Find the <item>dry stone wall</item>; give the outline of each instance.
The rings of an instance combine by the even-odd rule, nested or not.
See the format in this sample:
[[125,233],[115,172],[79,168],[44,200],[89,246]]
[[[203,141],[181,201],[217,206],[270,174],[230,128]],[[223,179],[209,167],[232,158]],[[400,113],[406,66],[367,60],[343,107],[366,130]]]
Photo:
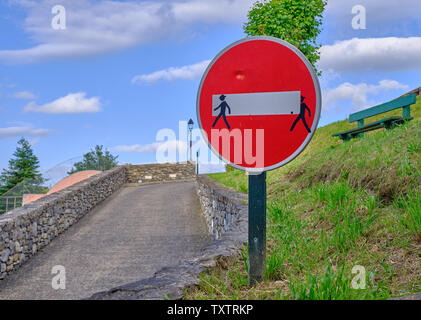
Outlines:
[[197,191],[202,208],[203,213],[207,222],[209,232],[213,235],[215,239],[219,239],[222,234],[232,229],[232,226],[242,221],[238,220],[244,218],[242,211],[246,210],[247,196],[240,193],[231,191],[225,187],[219,186],[217,182],[204,175],[197,177]]
[[195,164],[186,162],[188,163],[164,164],[158,164],[136,165],[127,165],[127,182],[130,183],[140,184],[140,183],[163,182],[171,181],[176,180],[178,181],[183,180],[190,180],[195,178]]

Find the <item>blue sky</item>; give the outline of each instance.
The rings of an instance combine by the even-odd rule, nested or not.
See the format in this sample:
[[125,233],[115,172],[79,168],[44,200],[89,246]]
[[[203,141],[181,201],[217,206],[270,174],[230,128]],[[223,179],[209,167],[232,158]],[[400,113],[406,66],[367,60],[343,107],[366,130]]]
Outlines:
[[[179,122],[191,118],[196,122],[195,99],[201,75],[209,60],[227,45],[245,36],[241,27],[253,0],[161,0],[153,1],[29,0],[6,0],[0,2],[0,168],[5,168],[21,135],[30,140],[44,170],[70,159],[79,157],[99,143],[118,155],[121,163],[143,163],[156,162],[155,150],[163,143],[157,140],[157,133],[164,128],[174,129],[178,136]],[[385,1],[379,0],[330,0],[324,19],[324,29],[319,38],[322,54],[319,66],[322,71],[323,110],[320,125],[347,118],[350,112],[394,98],[420,85],[421,53],[421,2],[417,0]],[[366,29],[354,30],[352,26],[352,8],[361,2],[366,9]],[[56,30],[51,27],[52,9],[56,5],[62,5],[66,10],[66,30]],[[185,152],[185,145],[177,142],[176,146]]]

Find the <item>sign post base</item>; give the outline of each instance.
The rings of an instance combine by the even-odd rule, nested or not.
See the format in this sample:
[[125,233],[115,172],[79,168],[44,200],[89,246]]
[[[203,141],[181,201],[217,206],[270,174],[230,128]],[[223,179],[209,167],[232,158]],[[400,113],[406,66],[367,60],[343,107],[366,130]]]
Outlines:
[[248,274],[249,278],[248,281],[250,286],[252,286],[257,282],[262,281],[265,267],[266,239],[266,172],[256,175],[249,175],[249,198],[248,205],[249,211],[248,228]]

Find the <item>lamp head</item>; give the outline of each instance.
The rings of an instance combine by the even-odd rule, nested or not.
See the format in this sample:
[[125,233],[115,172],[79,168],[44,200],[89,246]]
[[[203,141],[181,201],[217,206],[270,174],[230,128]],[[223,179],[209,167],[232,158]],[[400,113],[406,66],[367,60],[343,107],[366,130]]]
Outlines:
[[192,119],[191,118],[188,122],[188,126],[189,130],[192,130],[194,125],[194,123]]

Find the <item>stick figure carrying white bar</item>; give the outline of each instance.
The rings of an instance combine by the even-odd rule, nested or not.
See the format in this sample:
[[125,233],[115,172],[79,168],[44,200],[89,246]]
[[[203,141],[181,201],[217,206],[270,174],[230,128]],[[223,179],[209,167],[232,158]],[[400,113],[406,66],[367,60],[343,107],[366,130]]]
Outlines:
[[311,131],[306,122],[305,117],[305,111],[307,110],[309,114],[309,117],[311,117],[311,112],[309,108],[304,102],[305,97],[303,96],[301,96],[300,114],[299,115],[294,122],[290,129],[291,133],[294,129],[299,120],[302,120],[303,123],[308,132],[310,133]]

